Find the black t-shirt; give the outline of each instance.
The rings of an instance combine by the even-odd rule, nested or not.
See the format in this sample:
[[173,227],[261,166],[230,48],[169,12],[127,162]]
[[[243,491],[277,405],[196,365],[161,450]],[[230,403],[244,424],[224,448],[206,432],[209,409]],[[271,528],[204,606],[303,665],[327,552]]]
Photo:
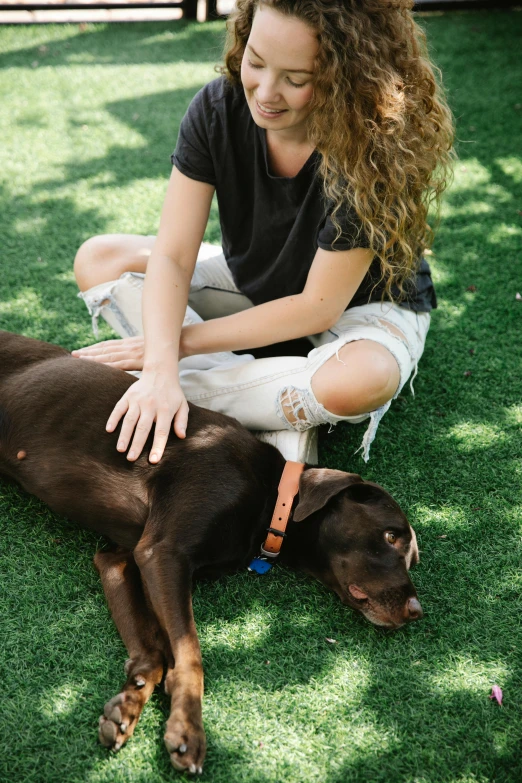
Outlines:
[[[331,209],[324,200],[320,179],[316,173],[319,156],[315,151],[295,177],[275,176],[270,172],[265,130],[255,125],[241,86],[232,86],[223,76],[211,82],[198,92],[190,104],[181,124],[176,148],[171,158],[173,164],[187,177],[216,186],[224,255],[239,290],[257,304],[302,292],[317,249],[342,250],[370,246],[352,209],[337,215],[343,233],[333,246],[336,231],[329,216]],[[423,259],[416,277],[406,288],[407,296],[400,305],[417,312],[429,311],[437,305],[428,263]],[[380,281],[380,263],[375,259],[347,308],[381,300],[384,284]]]

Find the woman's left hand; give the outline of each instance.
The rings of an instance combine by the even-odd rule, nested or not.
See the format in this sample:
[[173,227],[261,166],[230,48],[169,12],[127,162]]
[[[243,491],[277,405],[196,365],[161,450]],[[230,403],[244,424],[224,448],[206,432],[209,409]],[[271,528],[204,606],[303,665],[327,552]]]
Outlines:
[[124,370],[143,370],[144,354],[144,340],[143,336],[133,337],[104,341],[87,347],[72,351],[73,357],[95,361]]

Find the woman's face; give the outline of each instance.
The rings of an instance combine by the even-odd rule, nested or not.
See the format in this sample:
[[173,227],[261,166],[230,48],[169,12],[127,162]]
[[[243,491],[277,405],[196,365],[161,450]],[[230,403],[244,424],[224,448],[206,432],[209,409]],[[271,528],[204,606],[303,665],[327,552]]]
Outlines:
[[241,66],[241,79],[252,116],[257,125],[271,131],[304,129],[310,112],[310,104],[313,94],[313,78],[314,64],[318,49],[318,42],[314,31],[297,17],[287,16],[261,4],[256,11]]

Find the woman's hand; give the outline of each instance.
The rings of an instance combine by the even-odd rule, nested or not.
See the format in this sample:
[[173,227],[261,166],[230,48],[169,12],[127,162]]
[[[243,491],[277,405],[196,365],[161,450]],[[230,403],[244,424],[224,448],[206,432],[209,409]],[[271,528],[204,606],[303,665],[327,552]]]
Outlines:
[[157,463],[162,457],[173,421],[175,434],[181,438],[185,438],[188,415],[188,404],[182,392],[176,372],[150,369],[143,372],[142,376],[136,383],[132,384],[111,413],[106,426],[107,432],[113,432],[124,415],[117,447],[118,452],[125,452],[131,440],[132,442],[126,458],[130,461],[138,460],[152,427],[155,423],[154,441],[149,457],[150,462]]
[[142,370],[144,361],[144,339],[142,336],[104,341],[87,347],[72,351],[72,355],[78,358],[91,360],[124,370]]

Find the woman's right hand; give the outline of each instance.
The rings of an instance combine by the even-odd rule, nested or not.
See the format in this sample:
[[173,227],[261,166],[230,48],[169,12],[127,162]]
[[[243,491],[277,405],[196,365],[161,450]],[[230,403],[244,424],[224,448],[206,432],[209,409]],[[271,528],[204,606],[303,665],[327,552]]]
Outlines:
[[144,338],[141,336],[104,341],[72,351],[72,355],[76,358],[84,359],[98,362],[109,366],[127,371],[142,370],[144,358]]
[[112,433],[124,416],[117,446],[118,452],[125,452],[131,442],[127,458],[130,462],[137,460],[141,453],[152,428],[155,422],[154,441],[149,457],[150,462],[157,463],[163,455],[172,424],[176,435],[181,438],[185,437],[189,411],[188,404],[179,384],[177,373],[163,369],[148,369],[143,371],[141,378],[132,384],[116,405],[107,421],[106,430]]

